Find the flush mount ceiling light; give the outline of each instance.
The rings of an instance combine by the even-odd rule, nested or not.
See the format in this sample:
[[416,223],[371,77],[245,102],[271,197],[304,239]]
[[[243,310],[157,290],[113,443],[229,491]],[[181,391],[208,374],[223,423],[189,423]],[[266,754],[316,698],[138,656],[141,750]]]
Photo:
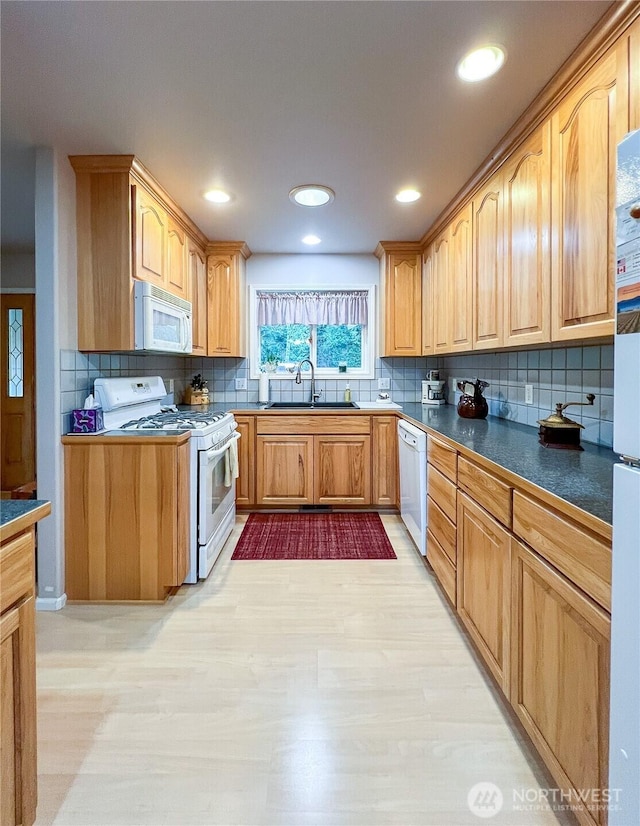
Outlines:
[[231,196],[226,192],[222,190],[218,189],[214,189],[204,193],[204,198],[210,202],[220,204],[229,202],[231,200]]
[[506,59],[506,51],[502,46],[496,45],[486,45],[469,53],[458,63],[456,71],[460,78],[468,82],[476,82],[488,78],[497,72],[502,66]]
[[291,201],[301,206],[308,207],[318,207],[330,203],[334,200],[335,194],[331,188],[321,185],[311,184],[294,187],[289,193],[289,197]]
[[321,239],[317,236],[313,234],[308,234],[302,238],[302,242],[307,245],[316,245],[320,243]]
[[421,193],[419,191],[412,189],[406,189],[397,193],[395,197],[396,201],[403,203],[410,203],[416,201],[421,197]]

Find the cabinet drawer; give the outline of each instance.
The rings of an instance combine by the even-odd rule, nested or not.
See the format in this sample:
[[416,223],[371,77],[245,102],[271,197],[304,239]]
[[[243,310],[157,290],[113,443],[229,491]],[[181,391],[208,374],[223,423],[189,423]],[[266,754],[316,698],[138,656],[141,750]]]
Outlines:
[[460,456],[458,460],[458,485],[468,493],[477,502],[502,523],[511,529],[512,517],[511,496],[512,488],[497,477],[474,463]]
[[514,490],[513,499],[513,531],[518,536],[609,612],[611,609],[611,547],[580,526],[534,500]]
[[449,518],[455,525],[457,517],[457,491],[456,486],[433,466],[428,463],[427,470],[428,484],[427,489],[429,495],[433,500]]
[[33,530],[31,529],[3,545],[0,554],[0,581],[2,585],[0,593],[0,612],[3,612],[23,597],[32,593],[34,589],[34,549]]
[[456,605],[456,572],[454,567],[446,554],[442,549],[430,530],[427,532],[427,560],[431,566],[446,595],[455,608]]
[[370,421],[370,416],[348,415],[296,414],[292,415],[256,416],[256,431],[257,435],[268,434],[335,434],[370,435],[371,426]]
[[453,482],[457,482],[457,452],[453,449],[438,441],[431,436],[428,436],[428,461],[449,479]]
[[429,496],[427,500],[428,514],[427,522],[429,530],[433,533],[434,537],[440,545],[449,558],[452,564],[456,564],[456,527],[437,505]]

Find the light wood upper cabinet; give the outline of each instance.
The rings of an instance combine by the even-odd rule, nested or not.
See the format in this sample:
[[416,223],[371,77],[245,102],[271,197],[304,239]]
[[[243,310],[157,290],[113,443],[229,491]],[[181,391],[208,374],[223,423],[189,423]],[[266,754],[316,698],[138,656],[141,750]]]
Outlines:
[[83,351],[132,351],[134,347],[134,322],[133,279],[144,280],[190,301],[192,272],[189,248],[204,248],[208,240],[137,159],[131,155],[113,156],[70,156],[70,161],[76,176],[77,294],[78,320],[78,348]]
[[448,278],[451,299],[448,311],[450,318],[450,331],[449,352],[471,350],[472,342],[473,293],[472,270],[472,207],[469,203],[456,217],[450,225],[449,260]]
[[451,336],[451,299],[449,273],[449,233],[447,229],[434,241],[432,259],[432,304],[430,309],[432,316],[431,322],[433,331],[432,335],[433,345],[433,352],[437,354],[449,351],[449,344]]
[[433,338],[434,340],[433,285],[433,244],[424,253],[422,261],[422,349],[423,355],[429,355],[433,353],[434,347]]
[[[510,699],[515,711],[560,787],[566,791],[607,789],[610,618],[567,580],[520,542],[512,538],[513,599],[512,604],[512,653]],[[606,822],[606,812],[590,813],[586,807],[575,812],[579,821],[590,826]]]
[[498,172],[479,192],[473,199],[473,284],[474,290],[473,313],[473,349],[499,348],[503,342],[503,320],[502,316],[503,294],[503,203],[502,176]]
[[187,237],[185,232],[174,220],[169,217],[168,221],[167,244],[167,289],[174,294],[188,301],[190,300],[190,288],[188,271],[187,246]]
[[640,18],[632,26],[629,33],[629,66],[630,70],[629,77],[629,131],[640,129]]
[[208,292],[208,355],[213,356],[235,356],[240,357],[246,355],[246,335],[245,316],[246,312],[245,289],[245,262],[250,253],[245,243],[238,242],[225,244],[208,244],[207,251]]
[[457,609],[460,617],[493,675],[507,696],[509,696],[509,681],[511,586],[511,553],[509,532],[465,494],[458,491],[457,532]]
[[135,268],[133,273],[134,277],[154,284],[164,289],[167,285],[168,216],[166,212],[157,200],[141,186],[134,186],[135,200],[134,234],[135,242]]
[[203,356],[208,354],[207,340],[208,330],[207,274],[206,256],[201,246],[188,237],[188,252],[187,261],[188,275],[190,282],[190,298],[192,306],[192,354]]
[[389,244],[382,242],[375,251],[381,262],[380,305],[380,356],[418,356],[422,354],[422,333],[421,296],[422,286],[421,249],[419,244]]
[[550,122],[546,122],[520,147],[515,151],[507,163],[504,172],[504,345],[532,344],[550,341],[551,279],[550,233],[551,223],[551,167]]
[[616,146],[628,129],[627,68],[626,44],[622,43],[612,48],[562,102],[552,116],[552,152],[554,159],[552,198],[553,229],[552,238],[552,339],[559,340],[594,337],[613,334],[614,302],[614,268],[615,240],[614,223]]

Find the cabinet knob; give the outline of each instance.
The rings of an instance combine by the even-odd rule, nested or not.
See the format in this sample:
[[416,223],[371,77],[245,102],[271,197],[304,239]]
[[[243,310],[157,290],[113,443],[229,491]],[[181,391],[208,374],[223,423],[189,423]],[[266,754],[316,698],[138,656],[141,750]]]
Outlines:
[[630,208],[629,213],[632,218],[636,219],[640,219],[640,203],[636,203]]

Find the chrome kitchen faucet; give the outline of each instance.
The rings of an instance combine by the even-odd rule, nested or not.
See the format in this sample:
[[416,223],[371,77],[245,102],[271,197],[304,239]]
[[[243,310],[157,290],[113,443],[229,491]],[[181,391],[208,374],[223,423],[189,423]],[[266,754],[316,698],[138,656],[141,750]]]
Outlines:
[[297,366],[297,370],[295,378],[295,384],[302,384],[301,368],[304,363],[308,363],[311,369],[311,404],[313,404],[319,400],[322,394],[322,390],[316,393],[315,386],[315,369],[311,360],[307,358],[300,361]]

